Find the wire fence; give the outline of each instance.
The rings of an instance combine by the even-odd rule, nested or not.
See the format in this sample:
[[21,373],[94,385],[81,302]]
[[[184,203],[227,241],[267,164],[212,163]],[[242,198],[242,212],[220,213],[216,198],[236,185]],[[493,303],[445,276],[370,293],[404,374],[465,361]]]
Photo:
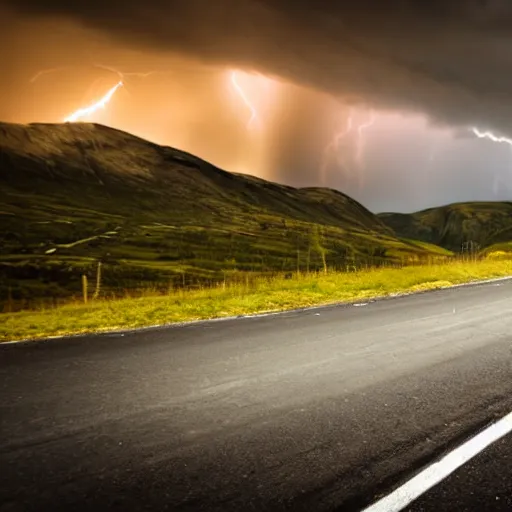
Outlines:
[[[98,261],[74,272],[56,276],[61,285],[69,285],[65,288],[59,288],[49,275],[44,277],[39,287],[40,294],[30,293],[20,293],[20,281],[15,280],[0,287],[0,310],[4,313],[13,313],[18,311],[57,307],[76,301],[87,303],[97,300],[112,300],[130,297],[140,297],[150,295],[163,295],[207,288],[238,286],[247,289],[254,288],[264,280],[287,279],[294,279],[300,276],[312,276],[331,272],[342,273],[350,273],[382,268],[400,269],[406,267],[446,264],[460,262],[477,262],[487,257],[474,245],[468,244],[463,246],[461,252],[452,256],[434,256],[430,255],[425,257],[405,255],[391,260],[383,256],[339,256],[329,255],[324,258],[308,256],[298,254],[295,262],[290,258],[286,265],[277,268],[263,265],[257,270],[247,269],[233,261],[227,263],[223,269],[201,274],[193,271],[170,272],[163,276],[149,273],[138,277],[124,278],[118,266]],[[29,278],[37,275],[36,268]]]

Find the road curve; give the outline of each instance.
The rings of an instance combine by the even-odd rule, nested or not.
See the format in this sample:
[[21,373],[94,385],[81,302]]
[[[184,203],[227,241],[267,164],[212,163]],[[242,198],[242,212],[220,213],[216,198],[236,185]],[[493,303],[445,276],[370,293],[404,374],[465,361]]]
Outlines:
[[258,318],[247,318],[128,333],[0,345],[0,510],[29,512],[43,510],[160,510],[199,511],[358,510],[385,494],[424,465],[492,420],[512,411],[512,281],[442,290],[355,306],[336,306]]

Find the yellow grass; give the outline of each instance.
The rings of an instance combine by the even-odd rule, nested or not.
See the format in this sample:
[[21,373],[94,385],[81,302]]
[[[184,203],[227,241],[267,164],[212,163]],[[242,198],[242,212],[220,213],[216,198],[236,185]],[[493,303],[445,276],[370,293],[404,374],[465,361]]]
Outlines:
[[506,259],[510,259],[510,253],[504,251],[498,250],[494,251],[490,251],[486,256],[487,259],[492,260]]
[[385,268],[364,270],[352,273],[336,273],[300,275],[291,279],[277,278],[269,280],[260,280],[251,285],[237,284],[193,291],[176,291],[164,296],[149,296],[116,300],[103,300],[91,301],[86,305],[77,303],[54,309],[0,314],[0,341],[23,339],[131,328],[222,317],[292,309],[310,306],[354,301],[380,296],[439,288],[456,284],[497,277],[512,276],[512,260],[489,259],[478,262],[455,261],[443,264],[407,267],[400,269]]

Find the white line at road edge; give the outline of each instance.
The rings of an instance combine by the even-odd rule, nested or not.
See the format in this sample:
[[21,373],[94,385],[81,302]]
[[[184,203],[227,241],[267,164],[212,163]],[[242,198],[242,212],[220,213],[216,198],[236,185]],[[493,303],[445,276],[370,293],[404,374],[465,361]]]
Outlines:
[[509,414],[490,426],[474,437],[422,471],[410,480],[387,496],[367,508],[362,512],[396,512],[400,511],[467,462],[486,448],[491,444],[512,431],[512,413]]

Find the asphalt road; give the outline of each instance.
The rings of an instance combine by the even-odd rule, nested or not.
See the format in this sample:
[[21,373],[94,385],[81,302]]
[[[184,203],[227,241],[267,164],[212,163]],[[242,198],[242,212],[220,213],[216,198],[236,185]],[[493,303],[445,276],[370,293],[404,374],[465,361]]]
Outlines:
[[358,510],[382,496],[427,463],[489,422],[512,411],[512,280],[494,284],[472,286],[374,302],[363,306],[332,307],[258,318],[248,318],[129,333],[0,345],[0,511],[73,510],[178,510],[183,511]]
[[470,512],[479,511],[510,512],[512,508],[512,434],[497,441],[463,466],[408,507],[404,512],[428,512],[432,511],[443,512]]

